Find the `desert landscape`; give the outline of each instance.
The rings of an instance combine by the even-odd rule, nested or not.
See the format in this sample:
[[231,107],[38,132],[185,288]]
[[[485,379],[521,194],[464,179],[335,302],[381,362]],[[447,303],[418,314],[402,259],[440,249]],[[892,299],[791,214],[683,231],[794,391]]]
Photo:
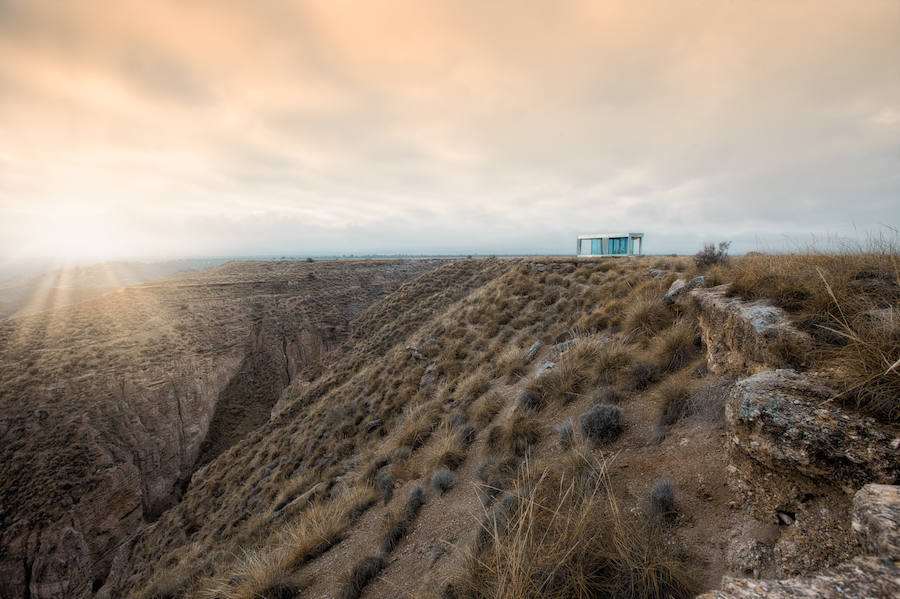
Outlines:
[[895,599],[900,593],[900,5],[897,0],[366,0],[0,0],[0,599]]
[[888,246],[858,254],[726,257],[712,249],[693,258],[546,258],[232,262],[198,274],[131,287],[54,311],[3,321],[3,483],[2,597],[278,597],[644,597],[837,595],[836,584],[861,596],[891,596],[897,589],[898,364],[897,251]]

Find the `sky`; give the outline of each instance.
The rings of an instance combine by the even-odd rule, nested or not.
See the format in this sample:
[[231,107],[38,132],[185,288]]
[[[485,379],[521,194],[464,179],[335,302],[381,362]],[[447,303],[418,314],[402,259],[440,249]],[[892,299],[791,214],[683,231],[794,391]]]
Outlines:
[[574,254],[577,234],[642,230],[646,253],[693,253],[706,241],[731,240],[733,253],[755,250],[784,251],[827,240],[862,240],[900,226],[900,2],[893,0],[607,2],[454,0],[290,2],[286,0],[98,1],[0,0],[0,265],[47,257],[77,261],[227,255],[315,255],[388,253]]

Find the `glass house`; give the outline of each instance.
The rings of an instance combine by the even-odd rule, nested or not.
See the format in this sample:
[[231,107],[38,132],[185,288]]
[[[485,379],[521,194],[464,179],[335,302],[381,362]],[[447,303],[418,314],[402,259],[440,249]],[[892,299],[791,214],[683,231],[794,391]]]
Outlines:
[[641,255],[643,233],[605,233],[607,234],[579,235],[577,241],[577,257],[606,256],[630,256]]

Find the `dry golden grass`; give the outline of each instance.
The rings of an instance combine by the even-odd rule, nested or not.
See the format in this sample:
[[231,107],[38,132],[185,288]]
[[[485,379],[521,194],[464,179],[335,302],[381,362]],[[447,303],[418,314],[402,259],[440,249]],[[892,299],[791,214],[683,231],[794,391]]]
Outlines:
[[657,364],[666,371],[678,370],[695,359],[699,355],[701,348],[700,332],[696,321],[681,317],[675,324],[658,335],[653,339],[650,348]]
[[490,389],[490,379],[487,374],[486,369],[482,367],[461,379],[456,389],[456,394],[460,397],[468,401],[477,399]]
[[508,345],[505,349],[500,352],[496,359],[496,365],[494,371],[496,376],[504,378],[505,382],[511,383],[523,376],[525,372],[525,358],[527,350],[516,345]]
[[768,299],[790,312],[803,329],[810,333],[815,343],[811,356],[799,356],[797,347],[780,348],[787,364],[811,366],[815,363],[828,372],[841,393],[837,398],[887,421],[897,422],[900,416],[900,329],[897,325],[900,300],[900,263],[896,243],[881,240],[866,247],[834,254],[811,251],[806,253],[786,256],[756,255],[734,260],[721,276],[731,283],[728,292],[749,299]]
[[460,430],[454,429],[447,425],[442,425],[429,442],[422,450],[423,471],[433,471],[443,467],[454,471],[465,461],[468,450],[468,444],[464,441]]
[[486,540],[478,545],[468,564],[453,585],[454,593],[468,599],[548,599],[608,597],[646,597],[675,598],[692,596],[693,586],[687,567],[672,542],[660,528],[623,506],[610,491],[604,463],[593,462],[576,452],[570,452],[549,462],[526,465],[515,484],[511,501],[501,501],[483,524]]
[[484,395],[475,402],[472,407],[472,418],[476,425],[480,427],[486,426],[500,411],[504,403],[503,397],[498,392],[491,392]]
[[504,453],[512,454],[516,456],[525,456],[535,444],[541,440],[544,435],[545,428],[542,422],[538,419],[521,410],[516,410],[502,431],[500,442]]
[[633,338],[642,340],[652,338],[661,331],[672,324],[674,319],[672,311],[663,302],[660,296],[654,298],[648,297],[640,297],[631,302],[626,310],[622,325],[624,331]]
[[356,520],[361,513],[377,501],[379,494],[372,486],[361,485],[350,489],[337,499],[317,503],[309,507],[298,517],[275,532],[263,546],[245,552],[237,564],[230,568],[227,576],[198,581],[194,584],[197,597],[201,599],[257,599],[261,597],[292,597],[300,585],[293,577],[298,566],[319,555],[340,540],[341,536]]
[[563,353],[553,368],[541,376],[536,378],[528,384],[522,406],[538,410],[551,403],[563,403],[571,401],[584,394],[590,386],[594,385],[597,378],[596,368],[605,349],[603,343],[595,339],[577,339],[569,349]]

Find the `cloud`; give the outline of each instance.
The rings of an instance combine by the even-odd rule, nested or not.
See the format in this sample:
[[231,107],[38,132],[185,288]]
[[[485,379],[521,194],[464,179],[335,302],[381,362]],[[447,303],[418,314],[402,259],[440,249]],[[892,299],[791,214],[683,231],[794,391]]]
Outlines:
[[569,253],[577,232],[623,228],[644,230],[650,252],[691,252],[704,240],[734,239],[737,252],[810,234],[858,235],[900,221],[900,77],[895,62],[900,50],[900,7],[894,2],[707,3],[603,2],[241,2],[84,2],[63,4],[2,0],[0,12],[0,252],[7,256],[44,252],[50,212],[101,214],[114,252],[123,257],[204,254],[419,252]]

